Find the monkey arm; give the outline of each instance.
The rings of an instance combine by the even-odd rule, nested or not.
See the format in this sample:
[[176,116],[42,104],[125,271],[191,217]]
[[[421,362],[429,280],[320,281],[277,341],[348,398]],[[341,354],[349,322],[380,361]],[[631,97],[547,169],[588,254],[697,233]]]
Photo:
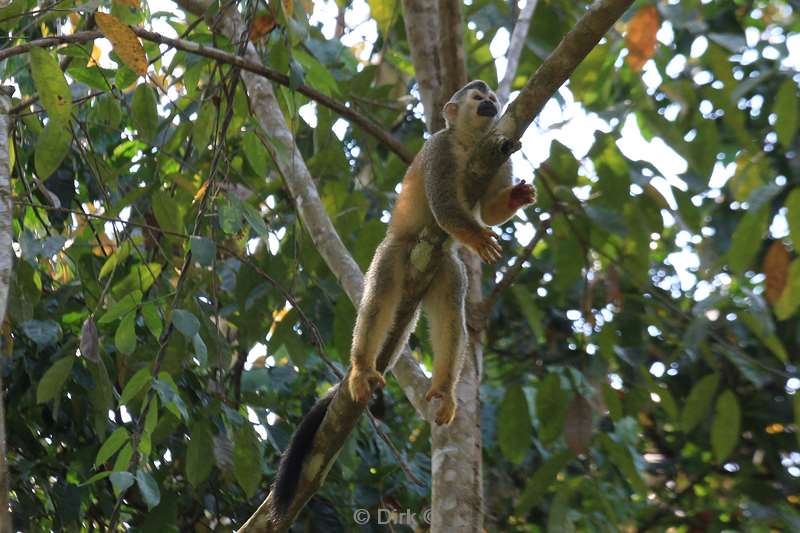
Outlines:
[[441,134],[431,138],[425,146],[426,153],[423,157],[424,164],[422,169],[426,196],[432,213],[438,225],[453,238],[475,251],[484,261],[493,262],[499,258],[501,249],[495,241],[496,236],[491,230],[481,225],[467,206],[463,189],[464,177],[458,166],[451,148],[452,142],[447,136]]
[[536,196],[535,188],[531,185],[523,182],[516,185],[504,188],[495,194],[486,201],[481,201],[481,219],[488,225],[498,225],[503,223],[510,219],[515,213],[520,208],[535,202]]

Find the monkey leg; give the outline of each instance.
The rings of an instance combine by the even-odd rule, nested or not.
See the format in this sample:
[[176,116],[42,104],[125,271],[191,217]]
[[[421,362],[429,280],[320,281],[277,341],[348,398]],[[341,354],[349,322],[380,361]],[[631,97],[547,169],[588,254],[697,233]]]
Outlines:
[[352,369],[349,375],[348,386],[352,399],[360,403],[367,403],[371,397],[373,385],[383,386],[385,381],[381,373],[376,370],[375,361],[385,341],[393,322],[404,284],[407,247],[388,238],[379,245],[366,276],[364,291],[359,307],[353,334],[351,353],[351,361]]
[[423,299],[423,307],[429,323],[431,340],[434,354],[434,364],[432,384],[426,396],[428,402],[435,398],[440,399],[440,405],[435,418],[437,425],[449,424],[455,415],[456,405],[455,387],[460,374],[465,354],[466,344],[465,302],[467,283],[465,268],[453,250],[444,256],[437,275]]

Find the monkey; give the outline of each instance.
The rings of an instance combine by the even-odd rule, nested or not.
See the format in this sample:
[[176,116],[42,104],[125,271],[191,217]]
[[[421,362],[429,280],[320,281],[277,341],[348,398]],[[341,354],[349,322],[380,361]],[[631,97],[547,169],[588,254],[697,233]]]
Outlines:
[[[435,222],[449,235],[438,271],[422,299],[422,307],[428,321],[434,357],[432,383],[426,395],[427,401],[440,400],[435,420],[438,425],[448,425],[455,416],[456,406],[455,386],[459,377],[466,349],[465,303],[467,283],[465,268],[457,253],[458,245],[466,246],[486,262],[496,262],[502,252],[497,235],[488,227],[506,222],[519,208],[535,202],[535,188],[523,182],[513,186],[511,162],[506,161],[491,180],[476,209],[466,204],[466,180],[468,159],[472,150],[495,122],[499,113],[497,97],[485,82],[478,80],[467,84],[453,95],[443,108],[446,127],[427,140],[405,174],[400,193],[392,213],[386,237],[378,247],[368,270],[354,330],[351,352],[351,370],[348,385],[352,398],[359,403],[369,402],[374,385],[383,386],[386,380],[375,367],[375,362],[394,320],[394,315],[402,294],[412,250],[423,227]],[[415,325],[416,315],[398,343],[397,349],[403,347]]]
[[[351,350],[351,369],[347,381],[337,385],[318,401],[301,422],[282,457],[273,487],[273,513],[278,515],[285,512],[294,494],[305,457],[336,391],[343,384],[355,402],[366,404],[372,395],[373,386],[385,386],[385,378],[376,368],[376,360],[388,339],[411,265],[411,253],[423,228],[436,222],[448,235],[440,264],[420,303],[428,320],[434,356],[433,378],[425,399],[440,401],[434,420],[439,425],[449,424],[456,414],[455,389],[465,355],[467,338],[465,312],[467,284],[466,268],[457,254],[460,245],[474,251],[484,262],[495,263],[501,256],[500,237],[489,228],[509,220],[518,209],[536,202],[536,192],[533,186],[524,182],[513,184],[511,163],[507,160],[491,179],[484,194],[475,207],[467,205],[465,188],[469,155],[497,120],[500,109],[496,95],[484,81],[476,80],[459,89],[444,106],[443,111],[446,127],[426,140],[405,174],[384,240],[378,246],[368,269],[354,329]],[[419,313],[417,311],[390,348],[398,353],[414,329]]]

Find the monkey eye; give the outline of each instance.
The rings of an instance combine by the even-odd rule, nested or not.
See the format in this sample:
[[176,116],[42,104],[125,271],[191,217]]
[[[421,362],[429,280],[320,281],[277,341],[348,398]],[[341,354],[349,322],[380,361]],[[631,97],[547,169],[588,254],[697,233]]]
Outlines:
[[496,102],[497,100],[495,96],[496,95],[491,95],[488,97],[492,100],[490,101]]
[[479,101],[483,99],[483,97],[479,94],[475,93],[473,97],[474,100],[478,100]]

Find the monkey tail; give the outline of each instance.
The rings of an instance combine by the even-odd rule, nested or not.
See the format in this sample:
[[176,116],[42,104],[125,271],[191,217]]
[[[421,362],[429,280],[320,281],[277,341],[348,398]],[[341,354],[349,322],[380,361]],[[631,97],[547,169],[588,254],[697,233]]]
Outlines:
[[285,515],[296,491],[302,470],[303,463],[311,449],[314,437],[323,420],[337,387],[334,387],[324,396],[318,400],[300,422],[283,454],[279,464],[277,474],[272,487],[273,503],[273,513],[279,516]]

